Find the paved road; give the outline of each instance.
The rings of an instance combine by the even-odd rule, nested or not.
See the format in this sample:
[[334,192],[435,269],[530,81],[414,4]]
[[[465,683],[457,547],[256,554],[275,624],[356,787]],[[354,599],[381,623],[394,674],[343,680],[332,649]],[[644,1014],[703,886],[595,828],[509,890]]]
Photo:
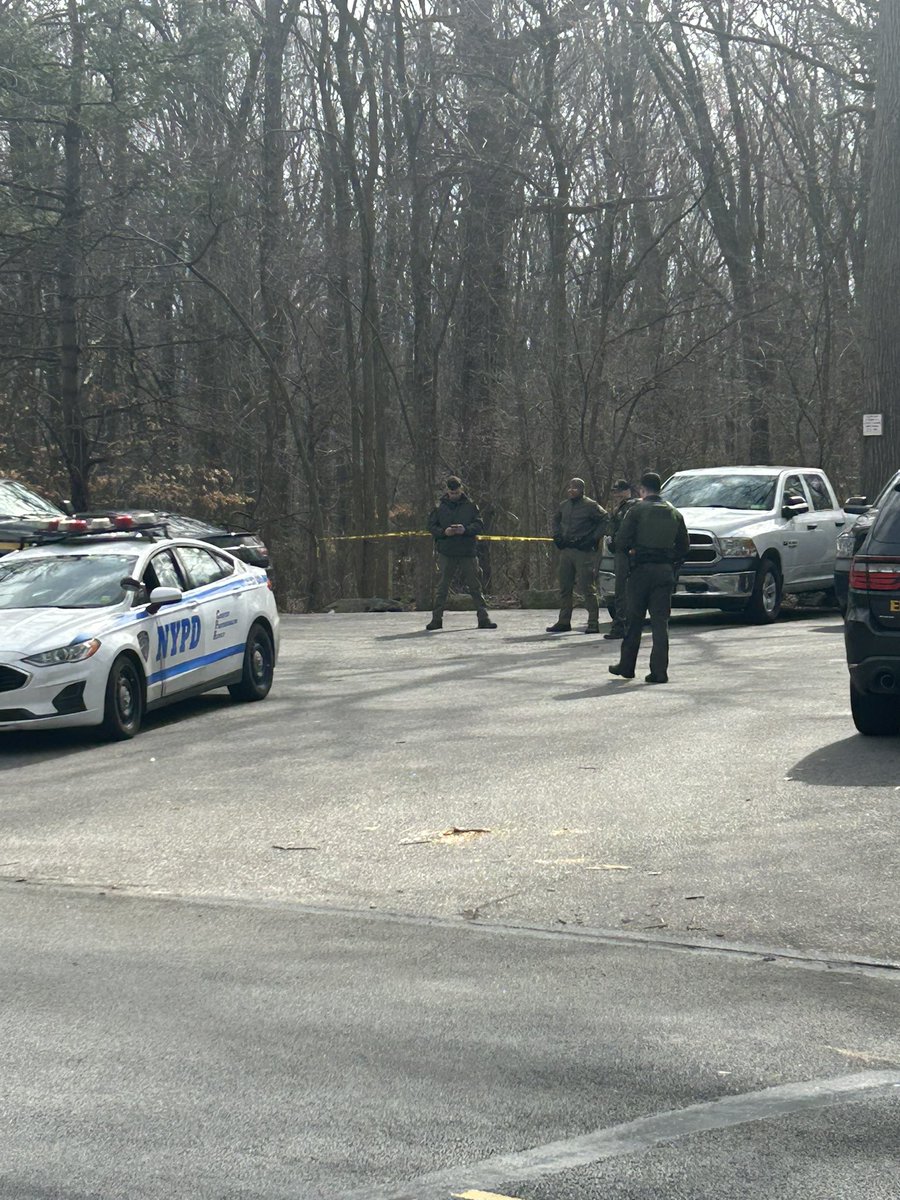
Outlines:
[[214,695],[152,718],[136,742],[110,746],[70,733],[0,743],[0,1196],[3,1200],[172,1197],[439,1200],[478,1191],[525,1200],[590,1200],[594,1197],[896,1197],[900,1072],[898,971],[856,962],[900,963],[895,916],[900,744],[856,738],[850,725],[839,620],[819,613],[760,630],[693,613],[675,618],[670,688],[621,683],[606,676],[615,648],[593,637],[544,637],[545,613],[501,613],[498,632],[476,632],[468,615],[449,616],[444,634],[424,635],[417,614],[288,618],[275,692],[263,705],[240,706]]
[[900,993],[893,978],[793,966],[749,956],[636,949],[578,935],[537,936],[496,927],[304,913],[286,905],[157,900],[35,887],[0,887],[2,1062],[0,1194],[5,1200],[245,1200],[443,1200],[472,1189],[529,1200],[589,1200],[593,1197],[744,1196],[895,1200],[900,1109]]

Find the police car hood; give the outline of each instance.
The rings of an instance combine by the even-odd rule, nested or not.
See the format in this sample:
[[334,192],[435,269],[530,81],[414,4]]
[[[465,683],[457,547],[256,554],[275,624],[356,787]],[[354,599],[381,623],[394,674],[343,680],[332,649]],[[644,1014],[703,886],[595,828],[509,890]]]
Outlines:
[[770,511],[746,510],[712,507],[681,507],[679,509],[689,530],[693,529],[707,531],[720,536],[741,536],[752,537],[755,530],[770,526],[776,514]]
[[68,609],[54,608],[0,610],[0,654],[27,655],[63,646],[97,636],[102,636],[102,632],[109,629],[119,610],[113,607]]

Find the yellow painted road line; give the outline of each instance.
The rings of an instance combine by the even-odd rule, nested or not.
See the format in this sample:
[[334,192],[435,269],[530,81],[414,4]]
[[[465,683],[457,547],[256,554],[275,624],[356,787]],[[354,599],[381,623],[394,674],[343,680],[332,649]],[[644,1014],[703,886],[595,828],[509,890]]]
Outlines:
[[453,1200],[517,1200],[517,1198],[478,1190],[470,1190],[465,1192],[453,1194]]

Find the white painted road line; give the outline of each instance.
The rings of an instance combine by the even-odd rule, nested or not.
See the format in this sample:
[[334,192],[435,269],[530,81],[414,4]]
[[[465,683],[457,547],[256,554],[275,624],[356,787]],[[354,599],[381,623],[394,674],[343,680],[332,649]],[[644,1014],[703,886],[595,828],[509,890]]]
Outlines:
[[658,1114],[517,1153],[498,1155],[468,1166],[446,1168],[397,1185],[369,1187],[342,1194],[334,1200],[447,1200],[448,1194],[521,1183],[619,1156],[641,1153],[656,1146],[691,1135],[861,1100],[900,1097],[900,1070],[881,1070],[784,1085],[750,1093],[745,1093]]

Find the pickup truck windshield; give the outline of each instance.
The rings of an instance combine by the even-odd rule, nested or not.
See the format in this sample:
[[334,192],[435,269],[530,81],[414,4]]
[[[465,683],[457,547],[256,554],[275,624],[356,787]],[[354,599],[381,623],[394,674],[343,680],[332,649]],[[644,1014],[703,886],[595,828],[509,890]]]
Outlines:
[[767,511],[774,508],[778,476],[709,474],[674,477],[662,489],[662,496],[676,507],[720,507],[730,509]]
[[28,514],[40,514],[50,518],[66,516],[59,508],[22,485],[13,480],[1,480],[0,485],[0,516],[13,518]]

